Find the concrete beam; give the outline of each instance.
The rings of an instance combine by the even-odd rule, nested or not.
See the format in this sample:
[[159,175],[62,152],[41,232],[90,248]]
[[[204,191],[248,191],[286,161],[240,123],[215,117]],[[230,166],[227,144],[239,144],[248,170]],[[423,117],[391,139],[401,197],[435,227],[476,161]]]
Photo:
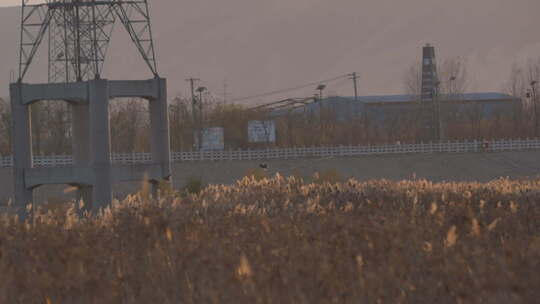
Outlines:
[[[22,88],[22,94],[20,102],[25,105],[42,100],[63,100],[73,102],[78,102],[85,103],[89,101],[89,89],[88,82],[75,82],[73,83],[32,84],[19,84]],[[130,97],[134,98],[139,97],[151,100],[156,100],[160,98],[160,86],[165,80],[159,78],[146,80],[112,80],[108,81],[109,98],[115,98]]]
[[87,167],[83,168],[77,167],[63,167],[59,168],[33,168],[25,169],[25,185],[29,190],[42,185],[64,184],[81,185],[92,185],[95,179],[93,170]]
[[150,164],[146,165],[141,165],[113,166],[113,179],[114,183],[127,182],[143,181],[146,179],[149,181],[158,181],[164,178],[162,169],[161,165],[154,164]]
[[75,83],[41,84],[21,84],[22,88],[22,93],[21,104],[27,105],[42,100],[62,100],[74,102],[88,102],[88,87],[86,83],[80,82]]
[[151,100],[155,100],[159,98],[160,84],[163,80],[161,79],[151,79],[149,80],[117,80],[109,81],[109,94],[110,98],[119,98],[142,97]]

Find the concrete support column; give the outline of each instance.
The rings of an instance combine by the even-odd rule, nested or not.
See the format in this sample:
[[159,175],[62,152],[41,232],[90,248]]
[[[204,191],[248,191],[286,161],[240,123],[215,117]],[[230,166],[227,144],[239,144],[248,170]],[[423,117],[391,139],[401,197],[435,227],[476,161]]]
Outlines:
[[106,207],[112,202],[112,174],[110,133],[109,112],[109,93],[107,80],[90,80],[88,84],[90,130],[92,130],[90,137],[90,163],[94,170],[95,179],[92,194],[92,210],[95,211]]
[[22,84],[16,83],[10,85],[10,93],[12,113],[12,146],[14,182],[14,203],[20,216],[24,218],[26,214],[26,205],[33,202],[33,193],[32,189],[27,189],[25,181],[25,168],[32,168],[32,145],[30,111],[29,106],[22,104]]
[[90,108],[89,103],[71,103],[72,116],[73,136],[72,141],[72,145],[74,165],[80,167],[86,167],[90,165],[90,146],[89,142],[90,134]]
[[79,209],[79,214],[82,215],[86,212],[92,212],[92,198],[93,186],[89,185],[73,184],[69,186],[76,187],[77,189],[76,196],[75,198],[78,205],[82,200],[83,204],[83,205],[81,209]]
[[[73,159],[75,167],[90,167],[90,146],[89,142],[90,134],[90,108],[88,103],[72,103],[71,105],[73,130],[72,143]],[[89,208],[92,202],[92,185],[77,185],[77,201],[83,200],[86,204],[84,209],[90,211]]]
[[[168,111],[167,88],[166,79],[155,79],[158,83],[159,93],[158,98],[154,100],[150,100],[149,105],[151,128],[151,146],[153,162],[160,165],[162,170],[162,174],[166,179],[166,181],[170,182],[172,173],[171,172],[170,138],[169,129],[169,116]],[[157,188],[159,184],[154,182],[152,184],[154,196],[157,193]]]

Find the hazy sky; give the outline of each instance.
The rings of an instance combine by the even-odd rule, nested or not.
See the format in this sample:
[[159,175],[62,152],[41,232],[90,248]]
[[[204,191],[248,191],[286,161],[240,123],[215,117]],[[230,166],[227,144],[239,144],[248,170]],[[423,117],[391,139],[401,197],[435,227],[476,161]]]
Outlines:
[[19,4],[21,3],[21,1],[15,0],[3,0],[0,2],[0,6],[7,6]]
[[[160,73],[169,78],[170,94],[186,94],[187,89],[184,79],[190,76],[202,78],[207,86],[217,95],[222,95],[225,78],[229,97],[238,97],[290,87],[356,71],[360,76],[360,91],[361,95],[402,93],[404,74],[408,67],[419,59],[422,45],[429,42],[436,46],[438,59],[454,56],[467,57],[472,91],[501,91],[511,65],[540,55],[540,0],[348,0],[229,0],[225,1],[207,0],[151,0],[151,6]],[[142,68],[133,63],[139,60],[132,51],[133,47],[122,44],[122,48],[111,47],[109,70],[111,78],[134,77]],[[331,84],[328,89],[347,95],[352,95],[352,84],[345,82]],[[14,62],[0,63],[0,69],[12,69],[16,63],[16,55],[5,57]],[[13,27],[0,29],[0,35],[8,31],[19,32],[15,17]],[[1,5],[19,4],[20,0],[0,0]],[[291,94],[301,96],[313,93],[312,88]],[[0,70],[0,81],[4,81],[7,72]]]

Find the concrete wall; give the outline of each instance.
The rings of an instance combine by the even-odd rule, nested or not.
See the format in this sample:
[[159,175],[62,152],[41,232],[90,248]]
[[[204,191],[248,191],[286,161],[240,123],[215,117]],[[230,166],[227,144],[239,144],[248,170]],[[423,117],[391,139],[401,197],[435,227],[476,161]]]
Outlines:
[[[269,167],[268,171],[272,174],[278,172],[284,175],[299,175],[310,178],[316,172],[323,172],[327,170],[337,170],[343,178],[353,177],[362,180],[386,178],[395,180],[408,179],[414,175],[418,178],[424,178],[434,181],[487,181],[501,177],[520,178],[529,178],[538,176],[540,172],[540,151],[528,151],[524,152],[484,153],[450,154],[424,154],[347,158],[307,159],[271,161],[264,161]],[[198,177],[206,183],[230,184],[243,177],[249,171],[258,167],[262,161],[234,161],[232,162],[209,162],[175,163],[173,167],[174,186],[178,188],[182,187],[190,177]],[[64,194],[63,191],[69,186],[59,185],[38,189],[36,196],[36,201],[67,199],[74,197],[72,193]],[[11,195],[12,189],[11,170],[7,169],[0,169],[0,200],[4,203]],[[124,183],[114,186],[115,193],[118,199],[141,188],[139,183]]]

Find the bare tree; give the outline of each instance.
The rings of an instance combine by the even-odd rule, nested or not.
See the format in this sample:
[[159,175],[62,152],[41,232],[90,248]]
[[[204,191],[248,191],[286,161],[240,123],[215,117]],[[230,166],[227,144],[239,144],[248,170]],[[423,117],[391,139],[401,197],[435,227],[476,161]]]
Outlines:
[[[531,83],[540,81],[540,57],[535,59],[530,59],[523,65],[515,63],[512,65],[508,81],[504,84],[504,90],[512,96],[519,98],[520,104],[516,110],[515,127],[516,133],[522,136],[534,136],[535,118],[536,120],[535,114],[540,108],[538,97],[532,92]],[[537,107],[535,112],[535,106]]]
[[438,64],[438,80],[439,82],[437,102],[437,107],[425,107],[421,104],[422,76],[422,66],[421,62],[417,61],[407,70],[404,80],[404,86],[407,93],[417,97],[418,106],[416,115],[417,119],[413,126],[409,126],[409,128],[416,127],[418,131],[416,136],[418,140],[425,136],[425,127],[419,125],[424,121],[424,117],[430,113],[435,111],[434,116],[441,118],[441,135],[446,134],[445,129],[449,128],[452,116],[446,115],[440,111],[448,109],[453,102],[462,99],[461,96],[467,91],[469,84],[469,80],[467,70],[467,59],[464,57],[450,57]]
[[122,99],[113,101],[111,105],[110,117],[111,127],[111,134],[112,150],[115,152],[149,152],[149,140],[150,126],[148,110],[148,101],[136,98]]
[[47,155],[56,154],[69,154],[71,151],[71,120],[68,105],[65,101],[55,100],[46,100],[34,103],[30,106],[31,112],[32,140],[34,154],[40,155],[43,154]]
[[532,81],[540,81],[540,56],[539,58],[533,59],[529,59],[527,63],[528,79],[529,83]]
[[482,106],[476,101],[472,101],[472,104],[465,109],[464,110],[464,116],[469,120],[470,126],[470,138],[474,139],[478,139],[480,135],[480,128],[482,116]]
[[11,153],[11,112],[10,107],[7,101],[1,98],[0,99],[0,155],[7,155]]
[[524,71],[523,67],[519,66],[518,64],[514,63],[511,67],[509,78],[507,82],[505,83],[504,90],[511,95],[517,97],[525,97],[526,92],[527,88],[527,78]]
[[467,68],[467,59],[464,57],[457,56],[459,57],[452,57],[444,60],[439,66],[439,79],[440,83],[439,92],[443,95],[447,95],[451,98],[454,98],[464,93],[468,90],[469,82]]
[[404,81],[404,86],[407,94],[417,96],[421,96],[422,82],[422,68],[421,63],[418,61],[411,65],[408,69],[405,74]]
[[194,118],[191,112],[191,105],[192,101],[191,98],[185,98],[178,96],[173,99],[169,107],[170,119],[171,148],[176,151],[187,150],[191,149],[193,146],[193,132],[195,129],[195,125]]
[[[438,76],[440,84],[439,89],[439,93],[442,95],[457,95],[465,93],[468,89],[469,85],[469,79],[467,69],[467,59],[464,57],[458,56],[448,58],[438,64]],[[404,86],[407,93],[416,96],[420,96],[422,87],[422,67],[421,62],[417,61],[407,69],[404,79]]]

